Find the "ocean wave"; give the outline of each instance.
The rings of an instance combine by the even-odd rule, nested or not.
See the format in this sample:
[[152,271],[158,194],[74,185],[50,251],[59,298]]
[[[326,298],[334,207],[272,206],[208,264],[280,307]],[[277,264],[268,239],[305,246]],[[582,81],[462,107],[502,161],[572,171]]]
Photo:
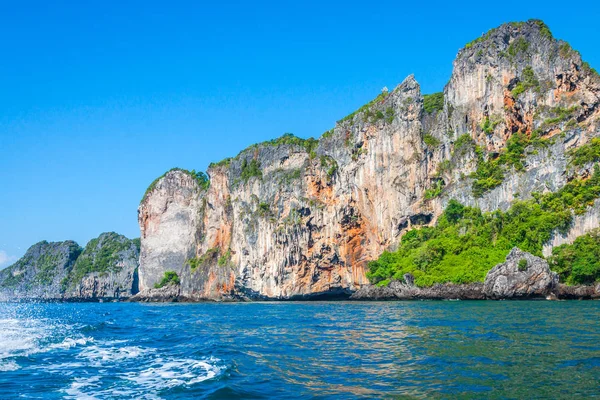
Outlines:
[[0,361],[0,372],[6,372],[18,370],[20,367],[16,362],[12,361],[4,361],[6,362]]
[[93,338],[89,337],[72,338],[68,337],[61,341],[63,342],[50,344],[47,349],[69,349],[73,347],[80,346],[84,346],[89,343],[93,342]]
[[139,372],[130,372],[125,374],[124,378],[143,388],[151,390],[158,390],[170,388],[183,385],[188,386],[215,378],[226,368],[218,365],[220,360],[214,358],[210,358],[205,360],[183,359],[172,359],[164,361],[160,359],[155,360],[149,367]]
[[40,320],[20,319],[2,319],[0,322],[0,360],[21,356],[26,356],[41,351],[39,343],[51,335],[51,329]]
[[121,347],[113,346],[109,347],[102,345],[93,345],[87,347],[80,352],[78,356],[89,360],[92,366],[98,367],[107,363],[111,364],[117,362],[130,359],[138,360],[142,357],[155,351],[152,349],[135,346],[127,346]]

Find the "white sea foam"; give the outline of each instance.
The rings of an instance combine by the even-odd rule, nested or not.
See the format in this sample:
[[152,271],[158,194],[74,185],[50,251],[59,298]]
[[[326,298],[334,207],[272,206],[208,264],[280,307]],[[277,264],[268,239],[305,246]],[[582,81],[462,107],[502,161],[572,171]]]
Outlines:
[[12,361],[8,360],[10,361],[0,361],[0,372],[5,372],[18,370],[20,368],[18,364],[16,362]]
[[95,367],[100,367],[108,362],[111,364],[120,361],[130,359],[138,359],[154,351],[152,349],[137,347],[139,346],[111,347],[107,347],[101,344],[98,345],[92,345],[87,347],[80,352],[79,356],[85,358],[90,361],[91,365]]
[[109,387],[104,386],[102,380],[107,375],[105,370],[99,370],[98,375],[91,377],[78,377],[73,380],[68,388],[63,390],[67,398],[76,399],[85,399],[89,400],[107,398],[131,398],[158,399],[155,393],[160,390],[168,389],[180,386],[189,386],[219,376],[225,367],[218,365],[220,360],[213,358],[203,360],[187,359],[162,358],[146,359],[141,358],[138,370],[124,373],[115,373],[112,377],[118,378],[116,382],[111,383]]
[[0,360],[13,357],[22,356],[26,356],[40,351],[39,341],[48,337],[51,333],[47,326],[44,325],[42,321],[27,319],[2,319],[0,322]]
[[130,372],[125,374],[124,378],[132,382],[146,390],[159,390],[184,385],[192,385],[210,379],[214,378],[220,374],[225,367],[217,366],[218,360],[214,358],[205,360],[183,359],[168,359],[170,360],[157,359],[147,368],[139,372]]
[[63,340],[63,341],[59,343],[55,343],[48,346],[49,349],[69,349],[73,347],[80,346],[84,346],[89,343],[93,342],[93,338],[89,337],[76,338],[72,338],[68,337]]
[[76,378],[72,383],[69,388],[64,391],[67,395],[67,398],[81,399],[86,400],[95,400],[98,398],[85,392],[87,391],[97,389],[101,386],[99,385],[100,378],[96,376],[95,377],[83,378]]

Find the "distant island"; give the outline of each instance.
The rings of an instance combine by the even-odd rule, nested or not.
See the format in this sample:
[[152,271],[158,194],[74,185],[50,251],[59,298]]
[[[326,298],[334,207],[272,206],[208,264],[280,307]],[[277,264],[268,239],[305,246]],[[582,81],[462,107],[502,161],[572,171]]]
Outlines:
[[389,92],[385,87],[377,97],[338,122],[318,139],[302,139],[291,134],[246,148],[235,157],[211,164],[206,173],[174,168],[148,186],[137,212],[142,237],[131,240],[114,233],[105,233],[82,248],[73,241],[32,245],[23,258],[0,272],[0,298],[5,301],[44,299],[76,301],[120,300],[149,301],[197,301],[290,300],[350,298],[360,300],[385,299],[600,298],[600,76],[568,43],[556,39],[541,20],[501,25],[464,46],[454,60],[452,76],[442,92],[423,95],[413,75]]

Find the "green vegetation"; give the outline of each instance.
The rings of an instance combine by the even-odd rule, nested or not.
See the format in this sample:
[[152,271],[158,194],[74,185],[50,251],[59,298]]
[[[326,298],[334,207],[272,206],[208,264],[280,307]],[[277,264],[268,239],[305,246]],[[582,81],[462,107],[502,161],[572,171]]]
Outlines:
[[214,247],[209,249],[203,254],[199,257],[193,258],[186,260],[186,264],[190,266],[192,273],[200,266],[207,264],[212,260],[216,259],[220,253],[220,249],[218,247]]
[[518,263],[518,270],[521,271],[526,271],[528,267],[528,263],[526,259],[522,258],[524,259],[520,259]]
[[491,120],[489,116],[486,116],[484,120],[483,120],[481,124],[481,128],[483,132],[489,135],[493,134],[494,132],[495,127],[500,123],[500,119]]
[[286,133],[278,138],[268,141],[253,145],[250,148],[261,146],[269,146],[290,145],[294,145],[298,146],[303,147],[312,159],[316,156],[315,152],[318,145],[318,140],[313,138],[303,139],[296,136],[292,133]]
[[322,168],[326,169],[326,172],[329,178],[331,178],[334,176],[338,169],[338,165],[335,159],[330,156],[321,156],[320,160],[320,164]]
[[258,215],[262,217],[265,217],[270,215],[271,213],[270,206],[269,204],[264,202],[260,202],[258,205]]
[[579,237],[571,244],[567,244],[555,247],[549,260],[551,268],[560,275],[561,281],[567,284],[591,284],[600,281],[600,231],[598,229]]
[[138,251],[139,252],[141,248],[141,239],[139,238],[135,238],[131,240],[133,241],[132,242],[136,247]]
[[543,21],[535,19],[533,19],[529,21],[531,21],[537,24],[540,30],[540,32],[541,36],[546,38],[549,39],[553,39],[553,35],[548,27]]
[[154,288],[158,289],[164,287],[164,286],[173,284],[174,285],[179,285],[180,281],[179,277],[176,272],[172,271],[166,271],[163,277],[160,282],[155,284]]
[[386,107],[385,116],[386,120],[388,123],[392,123],[395,116],[395,113],[393,108],[392,107],[388,107],[387,109]]
[[480,197],[486,192],[500,185],[504,179],[505,171],[507,167],[513,167],[518,171],[523,171],[524,167],[525,151],[528,146],[540,147],[546,145],[546,141],[534,135],[530,137],[517,131],[506,141],[506,148],[502,150],[496,158],[491,158],[485,159],[483,149],[477,146],[475,148],[477,159],[477,169],[470,177],[474,179],[473,186],[473,193],[475,197]]
[[40,256],[37,260],[36,265],[37,273],[34,281],[41,284],[50,284],[57,272],[57,266],[62,262],[62,258],[59,254],[51,253],[45,253]]
[[508,53],[511,58],[515,58],[518,54],[522,53],[526,53],[529,47],[529,43],[525,38],[521,37],[520,37],[516,39],[509,45],[508,49]]
[[[371,107],[378,104],[382,103],[386,99],[390,92],[382,92],[374,99],[368,103],[364,105],[357,110],[338,121],[336,121],[340,124],[346,122],[351,122],[355,115],[365,112],[365,121],[372,117],[377,115],[371,111]],[[383,119],[383,113],[381,117]]]
[[255,177],[262,179],[262,172],[260,164],[258,160],[254,158],[248,163],[246,158],[242,161],[241,168],[241,179],[246,183],[250,178]]
[[221,266],[226,266],[229,262],[231,258],[231,251],[229,248],[226,253],[219,257],[218,261],[218,265]]
[[1,287],[10,287],[8,288],[14,287],[18,285],[24,280],[25,274],[22,268],[27,263],[23,263],[23,265],[20,265],[20,259],[19,261],[3,271],[2,272],[5,277],[0,284]]
[[[569,59],[567,58],[577,57],[581,58],[581,54],[576,50],[572,49],[568,43],[564,42],[559,46],[559,54],[562,58]],[[581,66],[583,70],[598,78],[600,75],[594,68],[592,68],[588,62],[583,61]]]
[[209,170],[210,168],[221,167],[229,167],[230,164],[233,159],[232,157],[228,157],[218,162],[210,163],[209,166]]
[[325,132],[321,135],[321,138],[325,139],[331,137],[333,135],[334,131],[333,127],[332,129],[329,130]]
[[158,182],[163,178],[170,172],[175,171],[180,171],[187,174],[191,176],[196,180],[198,184],[202,189],[206,189],[210,186],[210,182],[207,175],[203,172],[196,172],[195,170],[189,171],[184,169],[178,168],[173,168],[154,180],[146,190],[143,197],[142,196],[141,203],[145,200],[148,194],[154,190]]
[[279,178],[279,183],[282,184],[288,185],[296,181],[301,177],[302,173],[301,169],[297,168],[298,169],[287,170],[279,169],[278,172],[280,173]]
[[443,110],[444,104],[444,93],[442,92],[432,94],[423,96],[423,107],[426,113],[430,114],[436,112]]
[[440,141],[436,138],[430,134],[425,134],[423,137],[423,141],[428,147],[433,148],[437,147],[440,145]]
[[189,172],[196,180],[198,184],[203,190],[207,190],[210,186],[210,181],[206,173],[200,171],[196,172],[197,171],[193,170]]
[[373,284],[392,279],[402,280],[404,273],[412,273],[418,286],[428,286],[443,282],[465,283],[483,281],[487,272],[495,265],[503,261],[512,247],[518,247],[533,254],[541,256],[542,247],[551,237],[554,230],[565,232],[571,224],[573,212],[581,213],[600,196],[600,171],[597,167],[592,177],[586,180],[576,179],[570,182],[556,193],[533,194],[533,199],[525,201],[515,201],[509,210],[505,212],[482,213],[478,208],[466,207],[452,199],[435,227],[425,227],[407,232],[402,238],[399,248],[394,252],[385,252],[376,260],[369,263],[368,277]]
[[78,282],[89,273],[96,273],[103,274],[120,270],[117,266],[118,262],[122,259],[123,253],[130,249],[132,245],[137,246],[139,245],[114,232],[101,235],[101,237],[90,240],[75,263],[69,274],[69,284],[73,285]]
[[579,106],[575,105],[568,108],[566,108],[559,106],[553,108],[549,110],[549,113],[554,116],[543,121],[541,128],[543,129],[560,123],[568,121],[572,118],[574,113],[579,109]]
[[582,166],[589,163],[600,161],[600,138],[593,138],[590,142],[577,148],[570,151],[569,154],[570,159],[570,163],[575,166]]
[[470,149],[475,149],[475,143],[473,139],[469,133],[465,133],[457,138],[457,139],[454,143],[453,156],[457,156],[460,157],[464,155]]
[[[304,139],[296,136],[292,133],[284,133],[281,137],[259,143],[254,144],[243,150],[235,157],[231,158],[227,158],[219,162],[210,164],[209,168],[219,167],[222,166],[229,167],[232,161],[239,158],[244,153],[252,149],[256,149],[262,146],[296,145],[304,148],[311,158],[316,157],[316,151],[319,141],[313,138]],[[332,130],[325,132],[322,137],[329,137],[333,132],[333,128]],[[258,176],[256,169],[252,172],[256,174],[250,176]],[[262,176],[261,172],[260,176]]]
[[431,188],[426,190],[424,194],[424,198],[427,199],[431,199],[439,196],[442,192],[444,187],[444,183],[443,179],[438,179],[437,181],[436,179],[434,186]]
[[511,92],[512,96],[516,99],[519,95],[530,89],[539,90],[540,85],[538,80],[536,78],[533,69],[529,66],[525,67],[522,72],[522,77],[515,87]]

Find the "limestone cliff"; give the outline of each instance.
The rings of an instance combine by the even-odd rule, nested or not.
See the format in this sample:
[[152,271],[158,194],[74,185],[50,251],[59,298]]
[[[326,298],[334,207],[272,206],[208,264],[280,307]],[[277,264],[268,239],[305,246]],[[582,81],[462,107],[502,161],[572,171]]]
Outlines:
[[61,298],[61,283],[68,275],[72,267],[82,250],[78,244],[72,241],[58,242],[51,243],[43,241],[30,247],[22,258],[15,263],[0,272],[0,298],[4,301],[26,299],[50,299]]
[[[195,173],[174,169],[157,180],[148,190],[137,210],[141,232],[140,290],[150,295],[168,270],[176,272],[180,279],[180,296],[194,299],[271,298],[282,299],[351,293],[368,282],[365,276],[366,263],[397,244],[402,234],[412,227],[433,224],[451,198],[487,211],[507,208],[515,199],[529,198],[533,192],[555,191],[575,176],[589,175],[590,164],[574,168],[568,164],[568,152],[598,136],[600,78],[567,43],[555,39],[543,22],[532,21],[502,25],[461,49],[455,61],[452,76],[442,95],[424,97],[412,75],[390,92],[385,92],[354,113],[341,120],[318,140],[302,140],[289,135],[250,147],[237,156],[209,166],[210,186]],[[496,157],[516,134],[547,140],[544,147],[528,150],[521,167],[503,166],[503,177],[498,182],[471,177],[481,163]],[[598,213],[592,209],[573,228],[578,232],[597,227]],[[572,240],[572,235],[554,239],[548,246]]]
[[45,241],[33,245],[19,261],[0,272],[0,300],[5,301],[34,300],[61,300],[80,301],[107,300],[127,298],[137,293],[138,280],[137,274],[139,255],[139,242],[114,233],[104,233],[97,238],[90,241],[84,249],[72,241],[50,243]]

